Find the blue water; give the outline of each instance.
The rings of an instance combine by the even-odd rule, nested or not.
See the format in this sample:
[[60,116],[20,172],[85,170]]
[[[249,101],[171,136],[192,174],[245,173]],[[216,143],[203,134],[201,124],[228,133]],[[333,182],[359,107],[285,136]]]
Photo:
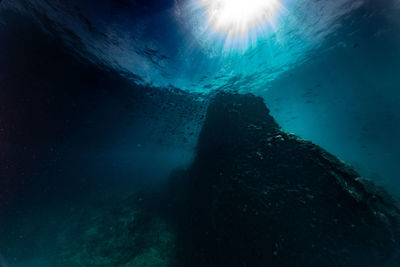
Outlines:
[[[284,129],[316,143],[352,165],[363,175],[382,185],[396,197],[400,198],[399,168],[400,164],[400,12],[400,0],[280,0],[281,7],[268,24],[244,39],[229,40],[223,33],[213,31],[207,23],[205,12],[197,0],[134,1],[22,0],[2,0],[0,4],[0,140],[1,209],[0,266],[45,266],[46,259],[53,253],[49,247],[63,240],[61,229],[69,228],[60,222],[88,202],[115,194],[128,194],[140,185],[147,183],[162,183],[173,168],[190,165],[210,94],[223,90],[244,93],[250,92],[263,97],[272,115]],[[54,232],[60,232],[56,242],[51,238]]]
[[[141,82],[159,86],[171,85],[184,90],[206,92],[216,89],[222,89],[263,92],[270,88],[270,83],[297,66],[314,59],[323,52],[353,47],[357,42],[362,43],[361,49],[372,45],[373,40],[389,37],[391,46],[395,47],[397,36],[394,31],[398,28],[398,1],[390,0],[381,1],[367,0],[352,1],[348,0],[332,1],[289,0],[280,1],[281,7],[268,25],[255,33],[255,37],[245,45],[241,44],[242,40],[229,41],[224,33],[215,33],[207,23],[206,15],[198,1],[150,1],[143,10],[132,4],[124,4],[112,1],[99,1],[94,5],[88,1],[48,1],[37,0],[33,1],[11,1],[7,4],[7,9],[13,9],[32,17],[45,28],[59,34],[73,49],[94,61],[103,63],[134,74]],[[360,58],[366,57],[360,53]]]
[[204,12],[198,1],[177,1],[149,2],[142,11],[133,4],[108,1],[101,1],[94,5],[88,1],[37,1],[4,1],[1,13],[17,12],[29,17],[47,32],[60,38],[77,53],[94,62],[115,68],[136,83],[164,87],[174,87],[190,92],[209,93],[216,90],[225,90],[254,93],[265,97],[277,120],[288,130],[310,139],[328,149],[345,160],[353,163],[364,175],[378,177],[396,191],[400,190],[396,172],[398,144],[395,139],[399,134],[399,74],[400,66],[399,1],[390,0],[380,1],[369,0],[359,1],[342,0],[338,1],[282,1],[280,9],[266,28],[257,33],[257,38],[246,45],[229,42],[224,34],[214,32],[208,27]]

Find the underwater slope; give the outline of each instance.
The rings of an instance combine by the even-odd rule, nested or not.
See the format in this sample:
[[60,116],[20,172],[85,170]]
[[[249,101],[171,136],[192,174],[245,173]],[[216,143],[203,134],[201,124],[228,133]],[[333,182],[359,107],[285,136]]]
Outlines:
[[271,116],[262,99],[252,95],[218,94],[209,106],[205,123],[200,135],[196,160],[182,178],[188,182],[184,191],[187,197],[183,206],[182,227],[184,231],[177,246],[184,248],[181,254],[185,266],[395,266],[399,261],[400,209],[383,189],[360,177],[352,168],[314,144],[282,131]]
[[75,220],[81,222],[69,235],[58,256],[57,266],[257,266],[396,266],[400,259],[400,209],[384,189],[361,177],[349,166],[314,144],[283,131],[270,115],[262,99],[252,95],[224,94],[216,95],[209,105],[205,122],[199,138],[196,158],[188,170],[178,170],[171,175],[168,185],[155,185],[149,189],[141,190],[124,200],[107,201],[98,207],[101,211],[84,212]]

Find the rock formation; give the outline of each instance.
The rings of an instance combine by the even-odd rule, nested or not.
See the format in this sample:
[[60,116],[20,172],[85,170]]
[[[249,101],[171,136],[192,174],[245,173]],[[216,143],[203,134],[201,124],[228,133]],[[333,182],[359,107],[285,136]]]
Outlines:
[[382,188],[363,178],[348,165],[314,144],[283,131],[270,115],[262,99],[254,95],[218,94],[208,107],[206,119],[199,138],[196,157],[191,167],[172,183],[182,185],[174,194],[179,194],[180,209],[178,254],[183,266],[398,266],[400,233],[399,220],[400,208]]
[[172,174],[167,188],[159,187],[137,193],[127,200],[101,206],[101,211],[85,212],[75,220],[80,222],[79,227],[70,234],[72,240],[61,250],[56,266],[101,266],[202,267],[219,266],[224,267],[305,266],[398,267],[400,260],[400,209],[384,189],[363,178],[349,166],[314,144],[282,131],[271,116],[262,99],[252,95],[218,94],[211,103],[199,138],[196,158],[188,170],[180,170]]

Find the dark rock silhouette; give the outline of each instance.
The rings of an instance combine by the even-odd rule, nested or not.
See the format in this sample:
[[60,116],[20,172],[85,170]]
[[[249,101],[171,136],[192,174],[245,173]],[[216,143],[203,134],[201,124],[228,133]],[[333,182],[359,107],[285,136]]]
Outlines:
[[314,144],[282,131],[271,116],[262,99],[255,96],[223,93],[216,96],[209,106],[206,119],[199,138],[196,157],[193,164],[186,172],[175,174],[171,184],[180,207],[179,213],[178,254],[183,266],[395,266],[399,262],[400,212],[399,208],[385,190],[363,178],[349,166]]
[[67,242],[65,247],[61,247],[55,266],[119,266],[198,267],[218,266],[225,267],[304,266],[399,267],[400,209],[384,189],[361,177],[350,167],[316,145],[283,131],[270,115],[262,99],[251,95],[226,94],[217,94],[209,106],[205,122],[199,138],[196,158],[188,170],[177,170],[172,174],[167,187],[156,185],[138,191],[127,199],[101,205],[90,213],[85,211],[74,219],[80,223],[69,235],[74,242]]

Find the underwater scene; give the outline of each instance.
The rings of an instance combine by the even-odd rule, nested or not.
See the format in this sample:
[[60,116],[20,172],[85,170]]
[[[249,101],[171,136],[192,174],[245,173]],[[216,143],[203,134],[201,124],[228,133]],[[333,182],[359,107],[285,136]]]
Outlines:
[[400,267],[400,0],[0,0],[0,267],[268,267],[290,266]]

